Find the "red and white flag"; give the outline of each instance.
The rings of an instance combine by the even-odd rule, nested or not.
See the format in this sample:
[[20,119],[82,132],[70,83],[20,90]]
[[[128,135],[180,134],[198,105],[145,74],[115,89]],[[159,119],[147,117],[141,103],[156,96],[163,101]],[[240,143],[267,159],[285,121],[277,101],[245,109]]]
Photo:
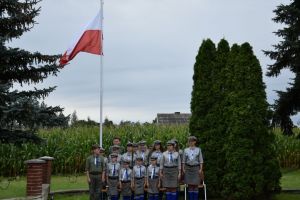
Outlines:
[[80,52],[85,52],[98,55],[103,55],[103,51],[102,44],[103,44],[102,37],[103,39],[102,34],[103,34],[101,29],[102,25],[102,19],[101,21],[102,16],[100,10],[97,15],[93,20],[89,22],[82,32],[77,36],[69,46],[67,50],[60,59],[60,64],[62,67],[67,64],[71,60]]

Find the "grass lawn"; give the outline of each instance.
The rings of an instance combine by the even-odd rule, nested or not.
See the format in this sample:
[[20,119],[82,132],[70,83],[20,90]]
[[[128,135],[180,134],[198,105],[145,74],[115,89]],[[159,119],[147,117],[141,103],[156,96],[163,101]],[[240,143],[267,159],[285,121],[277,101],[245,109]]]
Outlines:
[[[86,177],[83,175],[77,177],[73,176],[69,177],[63,176],[53,176],[51,182],[51,191],[63,190],[74,189],[83,189],[87,188]],[[18,197],[24,197],[26,189],[26,177],[22,177],[18,180],[12,181],[7,189],[1,189],[7,184],[4,182],[0,182],[0,199]],[[283,189],[300,189],[300,170],[291,170],[286,169],[282,170],[283,176],[281,180],[281,185]],[[275,195],[274,200],[296,200],[300,199],[300,195],[288,194]],[[70,196],[61,196],[57,195],[54,199],[77,200],[83,200],[88,199],[88,195]]]

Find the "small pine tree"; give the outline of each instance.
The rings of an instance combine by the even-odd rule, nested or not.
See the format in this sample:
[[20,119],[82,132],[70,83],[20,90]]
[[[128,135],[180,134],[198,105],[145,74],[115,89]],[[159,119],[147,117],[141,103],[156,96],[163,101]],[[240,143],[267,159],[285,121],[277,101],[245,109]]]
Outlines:
[[[48,116],[46,121],[56,120],[56,125],[63,124],[69,119],[62,117],[62,113],[63,109],[59,107],[40,107],[36,100],[44,98],[56,88],[54,87],[24,91],[12,90],[14,84],[36,84],[41,82],[49,76],[58,74],[59,69],[56,62],[59,57],[58,55],[44,55],[38,52],[32,53],[22,49],[8,47],[7,44],[13,39],[17,39],[25,33],[31,30],[36,22],[34,20],[38,15],[41,9],[36,6],[41,0],[28,0],[24,1],[16,0],[13,1],[1,0],[0,29],[0,134],[0,141],[5,142],[20,142],[33,141],[38,142],[42,141],[34,134],[34,127],[36,127],[37,117],[43,115],[46,111]],[[53,116],[61,116],[60,120],[54,119]],[[38,114],[36,108],[39,108],[40,112]]]
[[286,26],[274,33],[279,37],[284,39],[277,44],[278,45],[274,45],[275,51],[265,51],[265,54],[275,61],[275,63],[269,66],[267,74],[269,76],[278,76],[282,70],[286,68],[295,74],[295,77],[289,88],[287,88],[287,91],[279,91],[278,93],[279,99],[275,103],[275,110],[273,120],[273,124],[279,124],[285,135],[292,135],[293,123],[289,116],[297,114],[300,110],[300,51],[300,6],[300,0],[292,0],[289,5],[279,5],[275,11],[276,17],[272,19],[277,23],[285,24]]

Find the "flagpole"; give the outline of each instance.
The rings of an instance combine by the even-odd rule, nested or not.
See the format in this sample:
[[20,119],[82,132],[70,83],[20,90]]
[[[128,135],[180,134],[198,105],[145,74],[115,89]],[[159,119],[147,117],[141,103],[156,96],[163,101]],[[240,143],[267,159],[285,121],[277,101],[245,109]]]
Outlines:
[[[103,55],[104,54],[100,55],[100,134],[100,147],[103,147]],[[99,36],[102,37],[100,40],[100,48],[102,45],[102,51],[103,53],[103,4],[104,4],[103,0],[100,0],[101,6],[100,10],[101,12],[101,30],[102,34]]]

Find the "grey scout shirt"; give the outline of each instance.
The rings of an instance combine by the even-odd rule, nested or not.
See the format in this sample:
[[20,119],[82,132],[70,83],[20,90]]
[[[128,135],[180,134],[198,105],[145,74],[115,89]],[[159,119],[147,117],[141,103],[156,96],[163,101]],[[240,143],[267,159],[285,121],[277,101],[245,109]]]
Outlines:
[[159,168],[160,167],[156,166],[149,165],[147,171],[147,177],[150,179],[158,178],[159,174]]
[[197,147],[193,148],[190,147],[185,149],[183,155],[183,159],[182,163],[192,166],[199,165],[203,163],[203,158],[202,154],[201,149]]
[[179,153],[174,151],[170,152],[169,151],[165,151],[162,155],[162,157],[160,163],[160,169],[163,169],[163,167],[178,167],[179,170],[181,170],[181,161]]
[[138,166],[140,165],[135,165],[133,168],[133,177],[136,178],[141,178],[146,177],[146,167],[142,165]]
[[119,177],[120,168],[120,164],[117,162],[113,163],[108,163],[107,166],[107,176],[110,177]]
[[121,168],[119,176],[119,180],[124,181],[131,181],[132,179],[132,170],[129,168]]

